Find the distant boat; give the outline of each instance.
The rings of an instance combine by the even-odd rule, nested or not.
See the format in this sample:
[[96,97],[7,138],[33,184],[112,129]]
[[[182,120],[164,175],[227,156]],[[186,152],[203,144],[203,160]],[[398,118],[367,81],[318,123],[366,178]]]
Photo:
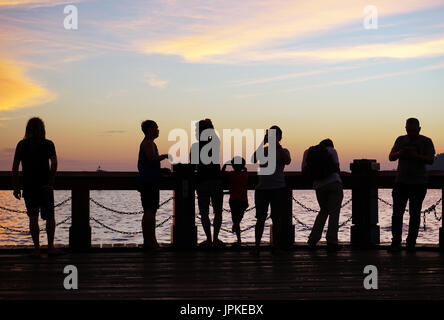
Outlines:
[[101,169],[100,164],[96,170],[96,172],[106,172],[106,171]]

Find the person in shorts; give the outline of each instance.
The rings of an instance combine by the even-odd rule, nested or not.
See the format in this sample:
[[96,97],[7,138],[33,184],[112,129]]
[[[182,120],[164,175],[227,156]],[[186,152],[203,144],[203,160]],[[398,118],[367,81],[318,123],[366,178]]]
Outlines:
[[[13,194],[16,199],[20,200],[23,195],[29,220],[29,226],[34,246],[32,257],[40,258],[39,227],[39,212],[42,219],[46,221],[46,230],[48,242],[48,255],[52,256],[64,253],[54,247],[55,222],[54,211],[54,193],[53,191],[55,174],[57,170],[57,158],[54,143],[46,138],[46,134],[44,122],[40,118],[34,117],[29,120],[26,127],[24,139],[18,143],[15,152],[12,170],[13,178]],[[22,165],[23,177],[23,194],[21,193],[18,176],[20,163]]]
[[[198,141],[191,146],[191,162],[196,165],[196,188],[198,200],[198,206],[201,217],[201,223],[207,239],[199,245],[204,248],[217,247],[224,247],[225,243],[218,238],[222,222],[223,200],[223,188],[220,164],[220,156],[219,152],[220,146],[220,141],[214,129],[214,127],[210,119],[205,119],[198,122],[196,128],[196,137]],[[212,239],[211,226],[209,215],[210,200],[213,209],[214,217],[214,232]],[[203,159],[207,157],[210,159]]]
[[142,205],[144,212],[142,220],[142,226],[144,242],[142,247],[146,250],[158,249],[159,245],[157,241],[155,232],[156,222],[155,216],[159,205],[159,187],[161,172],[160,162],[168,158],[167,154],[159,155],[157,146],[154,141],[159,135],[159,131],[157,123],[152,120],[144,120],[141,125],[141,129],[145,136],[140,145],[138,159],[138,189],[140,193]]
[[231,161],[231,166],[233,167],[233,171],[226,172],[225,171],[227,164],[222,167],[222,172],[225,172],[226,177],[228,181],[228,185],[230,194],[229,203],[231,211],[233,225],[232,230],[233,233],[236,233],[237,239],[236,245],[240,246],[241,242],[241,238],[240,223],[242,221],[245,211],[248,207],[248,199],[247,195],[248,189],[248,172],[245,166],[247,161],[241,157],[234,157]]

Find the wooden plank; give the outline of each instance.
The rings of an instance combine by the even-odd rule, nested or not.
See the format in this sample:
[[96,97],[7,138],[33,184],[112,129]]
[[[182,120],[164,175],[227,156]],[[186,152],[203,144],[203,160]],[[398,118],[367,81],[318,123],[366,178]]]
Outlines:
[[[201,251],[179,252],[164,250],[148,254],[138,250],[124,251],[108,251],[67,255],[57,258],[43,258],[39,260],[32,260],[26,254],[0,254],[0,299],[166,299],[360,299],[444,299],[444,255],[438,251],[419,251],[415,254],[402,253],[393,256],[384,250],[359,251],[346,249],[336,254],[329,254],[322,250],[315,252],[299,250],[276,256],[264,251],[260,257],[252,257],[248,251],[237,251],[205,252]],[[375,264],[379,269],[379,290],[368,291],[363,288],[363,267],[368,264]],[[79,290],[72,292],[63,289],[63,267],[69,264],[77,266],[79,273]]]

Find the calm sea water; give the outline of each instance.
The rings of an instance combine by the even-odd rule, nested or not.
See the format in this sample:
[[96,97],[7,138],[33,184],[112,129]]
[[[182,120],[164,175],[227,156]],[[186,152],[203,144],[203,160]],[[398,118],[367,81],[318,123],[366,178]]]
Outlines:
[[[121,211],[130,212],[141,211],[140,197],[138,191],[91,191],[91,197],[105,206]],[[91,203],[91,217],[114,229],[122,231],[141,232],[141,215],[123,215],[110,212]],[[97,244],[124,243],[134,243],[139,244],[143,242],[141,233],[133,235],[123,234],[106,229],[95,222],[91,220],[92,234],[92,243]],[[427,227],[424,231],[422,219],[418,243],[424,243],[435,244],[439,242],[439,228],[442,223],[437,221],[432,213],[427,216],[426,223]],[[0,226],[21,230],[28,230],[28,220],[25,213],[12,213],[0,209]],[[381,242],[387,242],[391,241],[391,208],[387,205],[379,202],[379,223],[381,230]],[[32,245],[30,235],[7,231],[0,227],[0,245]],[[319,209],[313,190],[294,191],[294,197],[309,208]],[[24,202],[14,199],[11,191],[0,191],[0,206],[17,209],[24,210]],[[307,211],[294,202],[293,211],[294,215],[307,226],[312,226],[317,214]],[[161,227],[157,228],[157,238],[160,243],[170,243],[172,218]],[[56,228],[56,244],[68,244],[70,221]],[[172,200],[158,210],[157,217],[157,224],[172,216]],[[310,230],[294,221],[296,232],[296,242],[306,242]],[[422,209],[427,208],[436,202],[441,196],[441,190],[429,190]],[[70,202],[56,210],[56,223],[70,216]],[[240,227],[245,229],[255,224],[255,209],[246,213]],[[339,241],[349,242],[351,221],[340,229],[339,234]],[[70,191],[55,191],[55,203],[59,203],[70,196]],[[223,241],[230,243],[235,242],[235,234],[222,230],[220,236]],[[230,213],[224,212],[222,229],[230,230],[232,225]],[[340,223],[346,221],[351,215],[351,203],[342,209]],[[381,189],[378,196],[392,204],[391,190]],[[248,242],[254,242],[254,228],[242,233],[243,241]],[[199,241],[203,241],[205,237],[200,221],[196,219]],[[267,220],[263,241],[268,243],[270,234],[269,229],[270,220]],[[172,191],[161,191],[161,202],[172,196]],[[404,240],[407,233],[408,213],[406,213],[404,219]],[[249,191],[249,202],[250,206],[254,205],[254,191]],[[344,190],[344,204],[351,196],[351,190]],[[41,243],[46,245],[46,233],[40,232]],[[229,208],[227,194],[224,199],[224,208]],[[438,216],[441,217],[442,207],[441,203],[437,208]],[[45,224],[41,221],[41,228]],[[322,240],[325,240],[325,232]]]

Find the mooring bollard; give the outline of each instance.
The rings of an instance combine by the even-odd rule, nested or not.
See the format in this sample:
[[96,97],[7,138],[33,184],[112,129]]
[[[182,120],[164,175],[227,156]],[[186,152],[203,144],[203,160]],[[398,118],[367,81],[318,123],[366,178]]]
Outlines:
[[285,190],[282,215],[281,213],[280,228],[272,224],[270,227],[270,243],[273,243],[273,245],[277,245],[282,248],[290,248],[293,246],[295,238],[295,227],[293,224],[293,190],[287,187]]
[[195,224],[195,188],[194,165],[188,164],[176,164],[172,166],[176,176],[176,180],[174,189],[173,206],[173,222],[171,235],[174,248],[194,248],[197,244],[197,228]]
[[88,189],[84,188],[74,188],[72,191],[72,219],[71,226],[69,230],[69,248],[75,250],[87,250],[91,248],[91,238],[90,215],[90,193]]
[[[444,198],[442,198],[442,203],[441,201],[442,209],[441,217],[442,227],[440,228],[439,237],[439,246],[440,250],[444,251]],[[444,189],[442,189],[442,197],[444,197]]]
[[362,160],[354,160],[350,167],[352,174],[352,215],[351,242],[352,246],[371,247],[380,244],[380,229],[378,225],[378,189],[376,185],[376,176],[380,167],[376,160],[370,160],[364,159]]

